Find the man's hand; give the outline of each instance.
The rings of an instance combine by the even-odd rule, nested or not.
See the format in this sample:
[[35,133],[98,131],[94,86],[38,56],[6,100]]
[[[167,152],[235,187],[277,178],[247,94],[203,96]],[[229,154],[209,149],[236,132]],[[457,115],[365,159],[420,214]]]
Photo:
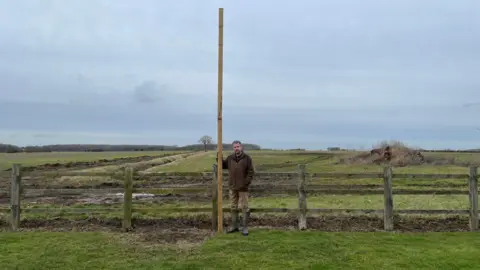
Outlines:
[[[226,160],[225,161],[221,155],[221,160],[222,160],[221,164],[223,165],[221,165],[223,169],[228,169],[228,163]],[[217,156],[216,160],[217,164],[219,162],[218,159],[218,153],[217,151]],[[227,157],[227,160],[228,160],[229,157]]]

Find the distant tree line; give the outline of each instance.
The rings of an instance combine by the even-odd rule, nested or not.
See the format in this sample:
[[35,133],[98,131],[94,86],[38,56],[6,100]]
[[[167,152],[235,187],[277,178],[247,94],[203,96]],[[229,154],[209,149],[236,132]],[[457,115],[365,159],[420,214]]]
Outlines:
[[460,150],[445,149],[441,150],[435,150],[421,149],[418,151],[427,152],[450,152],[467,153],[476,153],[480,152],[480,149],[476,149]]
[[[184,151],[209,151],[217,149],[217,144],[211,143],[211,140],[205,140],[201,142],[203,143],[180,146],[174,145],[118,145],[96,144],[58,144],[52,145],[30,146],[22,147],[10,144],[0,144],[0,152],[7,153],[28,152],[26,153],[43,152],[101,152],[124,151],[173,151],[177,150]],[[423,152],[447,152],[470,153],[476,153],[480,152],[480,149],[456,150],[449,149],[439,150],[418,149]],[[245,150],[270,150],[255,144],[242,143]],[[229,143],[227,144],[223,143],[223,150],[227,151],[232,150],[232,145]],[[337,147],[330,147],[326,150],[332,151],[345,150]],[[287,149],[286,151],[305,151],[305,149]]]
[[[117,145],[95,144],[59,144],[53,145],[31,146],[22,147],[9,144],[0,144],[0,152],[7,153],[12,153],[25,152],[29,153],[40,152],[100,152],[123,151],[173,151],[177,150],[184,151],[197,151],[216,150],[217,146],[216,144],[194,144],[181,146],[173,145]],[[261,150],[260,146],[253,144],[243,144],[246,150]],[[231,144],[223,144],[223,150],[231,150],[232,148]]]

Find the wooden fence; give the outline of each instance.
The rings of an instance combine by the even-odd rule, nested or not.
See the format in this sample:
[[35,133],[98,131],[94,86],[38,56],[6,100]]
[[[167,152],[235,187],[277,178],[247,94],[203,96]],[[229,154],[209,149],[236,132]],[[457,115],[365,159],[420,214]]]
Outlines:
[[[307,173],[305,165],[299,164],[297,172],[257,172],[255,178],[290,178],[294,177],[298,179],[295,185],[290,184],[286,185],[274,183],[263,187],[252,184],[251,193],[262,192],[278,192],[298,195],[298,208],[251,208],[250,212],[275,213],[284,213],[289,212],[298,214],[298,229],[303,230],[307,228],[307,213],[345,213],[368,214],[372,213],[383,214],[384,230],[391,231],[394,227],[394,214],[428,214],[432,215],[445,214],[469,214],[470,224],[470,230],[477,231],[479,226],[478,211],[478,187],[477,166],[469,167],[468,173],[462,174],[394,174],[391,166],[384,166],[383,172],[375,173]],[[89,176],[123,178],[124,187],[118,190],[124,192],[123,201],[123,228],[126,232],[132,228],[132,212],[146,213],[150,211],[159,212],[210,212],[212,216],[212,229],[217,230],[217,203],[218,199],[216,175],[216,165],[213,165],[213,173],[147,173],[137,172],[129,166],[123,170],[110,173],[94,172],[22,172],[20,164],[14,164],[11,173],[10,209],[3,209],[3,212],[10,212],[9,222],[13,231],[20,227],[20,216],[22,212],[30,212],[43,213],[53,211],[49,208],[45,209],[40,208],[22,209],[21,204],[22,191],[26,186],[22,185],[22,180],[31,177]],[[134,188],[134,179],[141,177],[170,177],[176,175],[196,177],[201,176],[210,180],[211,186],[211,197],[212,207],[196,208],[133,208],[133,195],[134,191],[141,192],[153,191],[153,188]],[[469,196],[469,210],[456,210],[434,209],[430,210],[408,209],[393,210],[393,194],[463,194]],[[352,194],[361,195],[384,194],[384,209],[339,209],[307,208],[307,191],[311,194]],[[393,190],[392,185],[393,178],[412,179],[426,181],[433,181],[440,179],[459,179],[468,180],[469,191],[455,190],[424,190]],[[377,190],[330,188],[335,185],[308,185],[308,178],[341,178],[345,179],[364,178],[374,178],[383,179],[383,184]],[[62,208],[62,212],[87,213],[108,213],[113,209],[88,209]],[[64,192],[76,193],[76,188],[62,189],[45,189],[51,193]],[[230,208],[224,208],[223,212],[230,212]],[[205,188],[206,184],[199,184],[198,186]],[[175,187],[177,191],[183,187]],[[192,193],[192,186],[188,187]]]

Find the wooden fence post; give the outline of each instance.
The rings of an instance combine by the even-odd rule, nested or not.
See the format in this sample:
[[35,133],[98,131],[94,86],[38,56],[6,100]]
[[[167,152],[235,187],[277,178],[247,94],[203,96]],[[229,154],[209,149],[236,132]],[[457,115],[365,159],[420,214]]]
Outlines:
[[384,167],[383,175],[384,173],[384,226],[384,230],[388,231],[392,231],[394,226],[393,213],[393,202],[392,179],[392,174],[393,176],[391,164]]
[[478,188],[477,171],[477,167],[475,166],[470,166],[469,171],[469,190],[470,216],[470,230],[473,231],[477,231],[479,226],[478,211]]
[[218,228],[218,197],[217,178],[217,164],[213,164],[213,172],[212,191],[212,230],[216,232]]
[[298,189],[299,211],[299,215],[298,222],[299,230],[305,230],[307,227],[307,205],[305,184],[306,174],[305,166],[304,164],[300,164],[296,167],[298,167],[298,172],[299,178]]
[[131,167],[125,167],[124,176],[124,214],[122,227],[124,231],[129,231],[132,227],[132,204],[133,182],[133,168]]
[[21,164],[13,164],[12,168],[11,191],[11,221],[10,223],[12,231],[16,231],[20,225],[20,221],[21,203],[20,205],[21,198],[20,194],[21,194]]

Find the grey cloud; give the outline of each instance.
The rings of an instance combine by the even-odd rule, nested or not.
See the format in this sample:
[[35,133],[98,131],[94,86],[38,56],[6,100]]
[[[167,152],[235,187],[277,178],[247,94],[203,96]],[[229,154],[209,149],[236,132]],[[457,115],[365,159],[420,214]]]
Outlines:
[[[480,66],[480,26],[479,7],[476,0],[445,1],[352,1],[305,1],[304,5],[267,0],[259,2],[252,8],[253,1],[166,1],[143,0],[139,4],[123,0],[107,1],[94,5],[87,1],[73,0],[68,2],[41,0],[24,1],[0,1],[0,63],[1,115],[15,115],[2,122],[2,138],[29,141],[66,140],[109,140],[168,140],[197,141],[199,135],[216,133],[217,79],[217,7],[225,6],[224,73],[224,127],[226,139],[237,139],[238,130],[256,130],[244,134],[242,139],[265,145],[316,146],[336,143],[361,145],[387,138],[403,139],[430,145],[450,145],[479,144],[475,127],[476,106],[461,106],[480,100],[480,79],[476,73]],[[50,132],[61,135],[50,138],[42,138],[34,135]],[[152,134],[135,137],[141,131]],[[275,12],[264,13],[274,6]]]
[[161,96],[165,91],[163,90],[167,87],[165,86],[160,86],[155,83],[156,82],[150,81],[146,81],[141,84],[135,87],[133,95],[135,101],[141,103],[155,103],[161,100]]
[[468,102],[470,103],[466,103],[462,105],[462,107],[467,108],[471,107],[475,108],[476,107],[480,107],[480,102]]

